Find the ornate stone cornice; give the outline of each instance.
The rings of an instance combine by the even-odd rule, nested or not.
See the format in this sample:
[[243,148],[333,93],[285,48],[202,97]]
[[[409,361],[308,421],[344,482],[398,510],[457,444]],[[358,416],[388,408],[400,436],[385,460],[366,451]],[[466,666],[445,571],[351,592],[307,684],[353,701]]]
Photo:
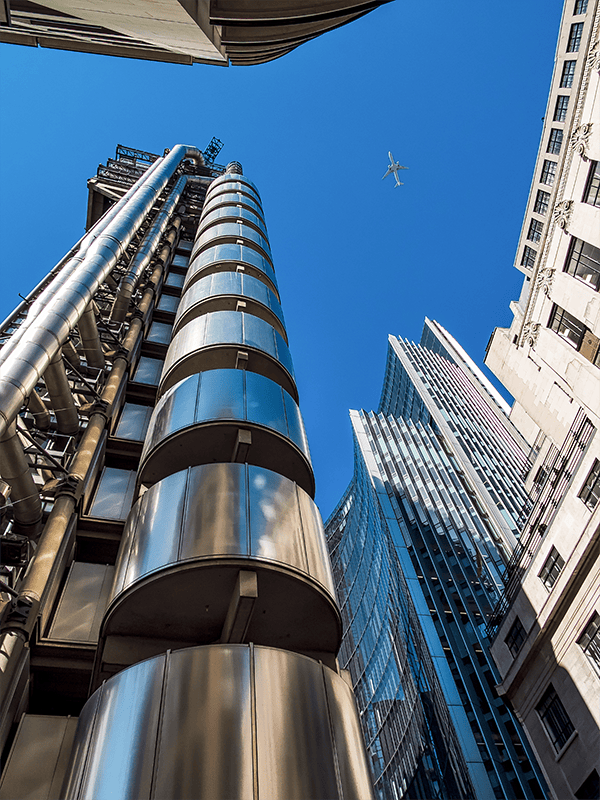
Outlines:
[[544,294],[549,297],[552,286],[556,270],[551,268],[544,268],[537,273],[536,280],[536,288]]
[[591,69],[596,69],[600,73],[600,39],[596,39],[596,41],[591,45],[588,57],[588,62]]
[[584,123],[576,127],[571,134],[571,149],[580,155],[584,160],[588,160],[586,152],[589,142],[588,143],[592,128],[592,122]]
[[566,230],[571,218],[574,206],[574,201],[570,200],[564,200],[556,204],[553,210],[553,220],[559,228]]
[[537,339],[539,335],[540,323],[536,323],[529,321],[524,326],[522,336],[524,343],[532,347],[535,346]]

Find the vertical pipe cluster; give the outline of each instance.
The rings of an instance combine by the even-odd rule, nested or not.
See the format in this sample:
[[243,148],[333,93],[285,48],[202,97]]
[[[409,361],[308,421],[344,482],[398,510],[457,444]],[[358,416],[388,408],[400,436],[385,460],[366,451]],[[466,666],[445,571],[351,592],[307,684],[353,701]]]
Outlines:
[[341,639],[341,626],[320,516],[314,502],[314,481],[259,194],[235,161],[208,189],[170,347],[142,454],[137,480],[143,489],[128,517],[117,561],[115,579],[102,626],[93,682],[99,687],[84,707],[62,796],[74,800],[110,797],[170,800],[190,795],[202,800],[274,800],[307,798],[369,800],[372,792],[353,695],[338,669],[336,655]]

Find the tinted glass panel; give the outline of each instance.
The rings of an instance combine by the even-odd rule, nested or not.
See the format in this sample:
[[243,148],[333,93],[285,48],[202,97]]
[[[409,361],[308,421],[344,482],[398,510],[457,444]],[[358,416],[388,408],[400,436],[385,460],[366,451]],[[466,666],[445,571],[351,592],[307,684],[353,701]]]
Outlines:
[[287,436],[288,434],[284,411],[282,394],[283,390],[276,384],[261,375],[248,372],[246,376],[247,380],[247,419],[272,428]]
[[151,385],[158,385],[159,380],[163,365],[163,361],[143,356],[139,360],[138,365],[135,371],[133,379],[136,382]]
[[132,471],[106,467],[103,471],[88,515],[105,519],[124,520],[127,516],[131,507],[135,485],[136,472]]
[[147,430],[152,411],[152,407],[138,405],[130,403],[125,403],[118,425],[115,432],[115,437],[137,441],[143,441]]

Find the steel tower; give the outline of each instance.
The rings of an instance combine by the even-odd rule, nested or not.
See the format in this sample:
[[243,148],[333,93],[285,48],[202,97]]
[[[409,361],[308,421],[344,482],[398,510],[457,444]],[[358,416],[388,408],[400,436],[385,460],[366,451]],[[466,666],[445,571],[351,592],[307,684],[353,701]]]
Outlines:
[[5,753],[0,798],[240,798],[354,798],[361,800],[373,796],[353,694],[335,658],[341,642],[341,624],[319,511],[314,504],[314,480],[260,197],[236,161],[221,169],[196,148],[179,145],[162,157],[125,148],[90,181],[88,232],[6,322],[0,360],[0,469],[4,501],[2,525],[4,607],[0,643],[0,734]]

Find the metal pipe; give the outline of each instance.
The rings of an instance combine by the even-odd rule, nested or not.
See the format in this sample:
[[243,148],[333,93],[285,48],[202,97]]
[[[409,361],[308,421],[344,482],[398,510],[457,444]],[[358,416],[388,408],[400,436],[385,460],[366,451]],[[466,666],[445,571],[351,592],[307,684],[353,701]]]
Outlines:
[[78,323],[78,327],[81,340],[86,356],[87,364],[93,367],[104,368],[105,362],[104,354],[97,327],[93,301],[91,301],[86,308]]
[[10,351],[14,347],[31,323],[35,318],[36,310],[40,305],[44,305],[72,271],[81,261],[85,253],[90,246],[149,178],[163,160],[161,156],[123,196],[118,202],[113,205],[55,266],[4,321],[0,327],[2,331],[11,324],[23,311],[27,310],[27,317],[0,351],[0,364],[6,359]]
[[80,363],[80,357],[78,351],[68,338],[63,344],[62,349],[62,353],[65,359],[74,367],[78,367]]
[[35,389],[33,389],[29,397],[28,408],[34,419],[36,427],[41,430],[46,430],[50,427],[51,421],[50,413],[44,402]]
[[203,164],[202,153],[196,148],[177,145],[130,200],[89,247],[82,261],[68,276],[57,291],[39,311],[28,327],[26,336],[22,336],[0,367],[0,436],[15,417],[43,373],[81,317],[90,300],[112,270],[152,208],[157,198],[184,159],[189,158]]
[[40,496],[32,476],[16,427],[16,422],[12,422],[8,428],[0,437],[0,475],[10,485],[14,519],[19,529],[33,538],[37,535],[42,515],[42,508]]
[[194,176],[182,176],[175,185],[145,236],[120,284],[111,312],[111,321],[123,322],[128,309],[131,298],[142,275],[149,263],[188,183],[194,180]]
[[79,430],[79,416],[69,384],[61,354],[59,351],[48,365],[44,373],[44,378],[56,418],[58,430],[62,433],[73,434]]

